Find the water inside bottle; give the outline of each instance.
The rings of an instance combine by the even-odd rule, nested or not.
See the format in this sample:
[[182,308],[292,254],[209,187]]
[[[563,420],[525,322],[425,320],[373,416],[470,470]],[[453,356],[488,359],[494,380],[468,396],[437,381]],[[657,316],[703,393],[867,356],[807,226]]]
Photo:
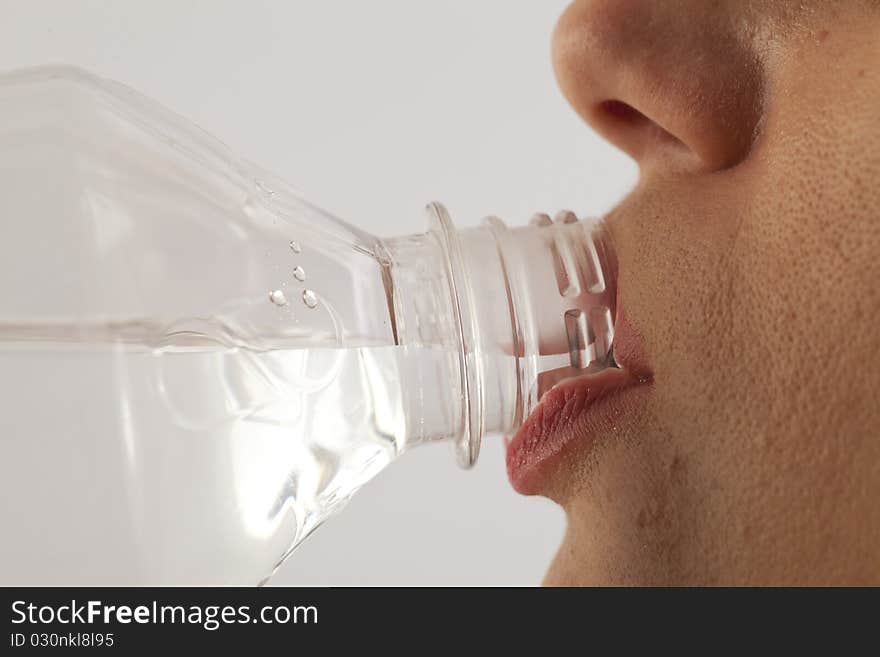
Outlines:
[[[189,334],[183,344],[156,344],[154,340],[133,341],[130,327],[125,342],[69,340],[42,341],[0,340],[0,396],[5,402],[0,424],[5,456],[0,461],[0,485],[17,514],[31,516],[4,537],[4,558],[21,564],[21,583],[103,583],[254,583],[265,579],[289,551],[331,513],[402,451],[406,435],[418,435],[417,418],[406,418],[404,382],[419,385],[405,369],[425,360],[456,357],[442,349],[376,345],[349,349],[321,346],[256,350],[221,345],[206,335]],[[33,545],[58,542],[50,563],[31,564]]]

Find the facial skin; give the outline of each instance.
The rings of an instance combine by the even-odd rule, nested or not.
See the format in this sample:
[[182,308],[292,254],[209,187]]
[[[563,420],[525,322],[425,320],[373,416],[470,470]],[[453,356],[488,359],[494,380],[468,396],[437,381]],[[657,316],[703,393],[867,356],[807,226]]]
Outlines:
[[[560,20],[554,39],[554,61],[560,86],[576,111],[595,129],[638,161],[641,181],[609,219],[620,262],[620,306],[643,341],[654,379],[643,412],[621,420],[614,432],[578,441],[540,492],[565,507],[569,529],[544,582],[553,585],[610,584],[880,584],[880,3],[864,1],[630,0],[576,0]],[[564,430],[582,434],[590,423],[575,416]]]

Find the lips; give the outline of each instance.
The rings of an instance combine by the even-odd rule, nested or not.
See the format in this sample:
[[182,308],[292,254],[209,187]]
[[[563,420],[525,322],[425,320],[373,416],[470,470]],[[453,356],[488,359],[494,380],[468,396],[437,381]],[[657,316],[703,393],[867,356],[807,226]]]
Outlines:
[[620,303],[620,283],[614,328],[614,357],[619,366],[564,379],[548,390],[507,446],[507,471],[512,485],[518,492],[528,495],[541,493],[559,472],[569,454],[575,449],[588,450],[598,440],[617,431],[623,423],[639,414],[650,390],[653,379],[646,359],[643,338],[631,323]]

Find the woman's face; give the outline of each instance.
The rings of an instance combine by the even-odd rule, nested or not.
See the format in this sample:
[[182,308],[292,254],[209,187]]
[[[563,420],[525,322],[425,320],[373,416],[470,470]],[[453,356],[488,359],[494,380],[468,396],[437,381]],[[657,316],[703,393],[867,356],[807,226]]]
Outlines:
[[552,426],[569,437],[565,448],[517,484],[523,492],[547,495],[565,507],[569,530],[545,581],[550,584],[667,583],[880,583],[880,250],[880,3],[874,1],[576,0],[562,17],[553,42],[559,84],[577,112],[594,128],[637,160],[642,171],[639,185],[608,218],[619,261],[618,331],[628,339],[618,355],[624,367],[631,356],[652,378],[610,425],[592,421],[588,402]]

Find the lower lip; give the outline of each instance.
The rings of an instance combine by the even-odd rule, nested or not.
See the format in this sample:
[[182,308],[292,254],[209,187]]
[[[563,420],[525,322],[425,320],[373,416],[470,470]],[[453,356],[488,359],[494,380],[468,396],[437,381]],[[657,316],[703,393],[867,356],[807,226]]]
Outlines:
[[564,455],[576,444],[587,449],[602,435],[615,432],[624,418],[635,415],[644,401],[651,378],[636,375],[625,369],[608,368],[597,373],[580,376],[564,381],[548,391],[509,443],[507,449],[507,468],[510,482],[518,492],[528,495],[540,493],[547,485],[557,470]]

